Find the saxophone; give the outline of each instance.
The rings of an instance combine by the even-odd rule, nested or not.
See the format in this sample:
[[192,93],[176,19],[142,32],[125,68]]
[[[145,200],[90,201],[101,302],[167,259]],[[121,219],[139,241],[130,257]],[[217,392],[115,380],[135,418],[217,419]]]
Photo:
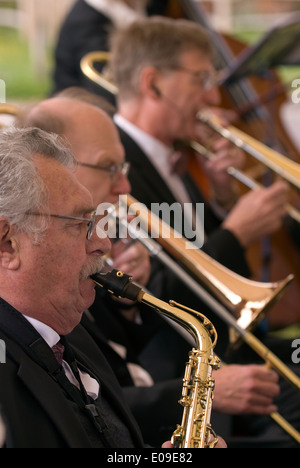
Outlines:
[[182,398],[179,402],[184,407],[182,421],[173,434],[171,440],[175,448],[214,448],[218,439],[210,424],[214,387],[214,380],[211,372],[220,368],[220,360],[215,356],[213,351],[217,341],[217,333],[212,323],[202,314],[172,301],[168,304],[150,295],[137,285],[132,282],[132,278],[120,271],[114,270],[106,274],[96,274],[91,277],[97,285],[101,286],[113,295],[119,298],[124,298],[143,303],[154,309],[163,315],[176,322],[186,330],[195,339],[196,347],[189,353],[189,360],[186,366],[183,382]]

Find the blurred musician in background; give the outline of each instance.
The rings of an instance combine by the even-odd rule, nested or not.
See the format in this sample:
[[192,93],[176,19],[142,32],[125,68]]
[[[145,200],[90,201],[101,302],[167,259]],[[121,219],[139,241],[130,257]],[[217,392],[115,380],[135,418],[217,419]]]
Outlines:
[[131,164],[130,179],[133,196],[150,209],[152,203],[168,202],[170,206],[175,202],[195,204],[205,202],[205,227],[207,238],[203,249],[212,257],[243,276],[250,275],[245,255],[246,249],[264,236],[273,233],[281,227],[287,200],[287,185],[282,182],[275,183],[272,187],[249,193],[239,198],[233,178],[226,173],[228,166],[241,167],[244,162],[243,153],[218,136],[210,149],[216,154],[213,161],[203,163],[213,187],[213,199],[206,200],[184,167],[180,166],[180,173],[174,160],[174,143],[178,140],[199,139],[199,124],[196,118],[197,113],[204,108],[219,106],[219,94],[215,79],[215,73],[212,63],[212,51],[210,41],[202,28],[194,23],[183,20],[176,21],[165,18],[153,18],[135,22],[127,28],[122,29],[113,36],[111,54],[111,66],[114,80],[118,88],[118,112],[114,119],[120,130],[120,136],[126,152],[126,158]]
[[94,51],[108,50],[108,43],[107,41],[110,30],[115,27],[123,26],[142,16],[147,16],[147,6],[149,14],[160,14],[165,6],[165,0],[156,1],[140,0],[77,0],[68,14],[61,28],[55,51],[55,64],[53,93],[56,93],[66,88],[73,86],[82,86],[98,94],[103,94],[110,99],[111,97],[102,90],[87,79],[82,73],[80,67],[80,60],[88,53]]
[[87,79],[81,71],[80,66],[81,59],[88,53],[94,51],[107,51],[109,48],[108,41],[109,33],[113,28],[126,25],[136,19],[149,15],[159,15],[165,12],[169,0],[77,0],[67,15],[61,28],[55,50],[55,68],[53,76],[53,94],[72,86],[80,86],[90,90],[97,94],[103,95],[109,100],[114,102],[114,99],[110,95]]

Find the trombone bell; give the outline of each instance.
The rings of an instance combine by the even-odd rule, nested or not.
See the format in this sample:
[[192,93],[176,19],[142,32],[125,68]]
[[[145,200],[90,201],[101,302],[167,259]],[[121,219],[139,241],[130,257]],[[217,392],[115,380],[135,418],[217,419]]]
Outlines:
[[209,290],[212,295],[224,305],[226,309],[230,311],[244,330],[250,330],[262,320],[272,305],[279,300],[287,287],[295,277],[291,275],[281,281],[272,283],[265,283],[249,280],[233,272],[213,259],[201,250],[189,249],[186,248],[188,241],[184,238],[175,235],[175,231],[168,226],[156,215],[152,212],[149,212],[146,206],[137,202],[132,196],[127,195],[124,200],[128,207],[133,206],[132,215],[135,210],[138,215],[141,226],[146,232],[154,234],[159,244],[182,265],[186,268],[191,275],[205,287]]

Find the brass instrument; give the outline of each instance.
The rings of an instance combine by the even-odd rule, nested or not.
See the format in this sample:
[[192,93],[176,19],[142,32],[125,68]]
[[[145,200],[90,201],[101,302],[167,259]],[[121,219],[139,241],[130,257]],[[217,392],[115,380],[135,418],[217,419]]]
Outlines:
[[20,109],[17,107],[13,105],[1,103],[0,106],[0,114],[4,114],[16,116],[20,114]]
[[80,66],[83,73],[86,76],[92,81],[113,95],[118,95],[118,89],[116,85],[111,81],[107,70],[101,73],[95,69],[94,64],[96,62],[105,64],[109,62],[109,52],[101,51],[94,51],[96,52],[91,52],[84,56],[81,60]]
[[209,111],[202,111],[197,114],[197,119],[201,122],[207,125],[221,136],[226,139],[245,152],[249,154],[262,163],[286,181],[293,187],[299,191],[300,189],[300,165],[274,150],[236,128],[232,126],[224,127],[220,122],[218,118]]
[[[253,327],[262,319],[275,300],[278,300],[280,296],[289,283],[293,280],[293,276],[291,275],[281,282],[275,283],[260,283],[251,281],[243,278],[224,267],[201,251],[193,249],[186,250],[186,241],[173,238],[163,242],[164,238],[163,233],[157,232],[156,238],[160,239],[160,243],[178,260],[218,298],[225,306],[229,310],[238,318],[238,324],[245,329],[251,325]],[[86,55],[81,62],[81,68],[84,74],[100,86],[116,96],[118,89],[105,74],[101,74],[95,69],[93,64],[97,61],[105,64],[109,63],[109,52],[93,52]],[[146,208],[144,224],[146,230],[154,228],[148,225],[148,213]],[[127,199],[131,204],[137,202],[129,197]],[[154,223],[162,229],[163,225],[157,221]],[[164,231],[169,230],[169,226],[165,226]]]
[[[169,252],[182,262],[187,269],[207,286],[237,318],[239,325],[246,329],[249,326],[254,327],[258,322],[262,320],[269,309],[273,304],[275,300],[278,300],[281,294],[294,277],[291,275],[281,282],[275,283],[263,283],[253,282],[240,277],[216,262],[201,251],[192,249],[187,253],[186,246],[178,240],[174,238],[169,240],[166,247],[162,242],[162,237],[158,235],[163,246],[168,248]],[[94,62],[108,63],[110,54],[107,52],[92,52],[84,57],[81,62],[81,68],[84,74],[99,85],[114,95],[117,95],[118,89],[111,81],[109,77],[99,73],[93,66]],[[287,212],[295,219],[300,221],[300,215],[294,207],[287,205]],[[238,176],[237,170],[233,168],[228,168],[232,175]],[[222,271],[222,281],[218,282],[216,280],[219,275]],[[198,119],[204,119],[199,112]],[[279,160],[284,159],[288,159],[280,155]],[[206,123],[208,124],[207,114],[206,116]],[[276,172],[281,172],[279,168]]]
[[[254,191],[263,188],[263,186],[244,172],[232,166],[227,168],[227,173],[237,180],[250,189]],[[213,160],[214,154],[208,149],[203,145],[197,141],[193,140],[185,142],[179,141],[174,145],[178,148],[190,148],[208,160]],[[290,204],[286,204],[286,214],[299,223],[300,223],[300,211]]]
[[[186,240],[184,243],[174,237],[167,242],[163,242],[163,236],[158,232],[157,237],[165,248],[188,268],[188,270],[208,287],[234,315],[235,317],[239,317],[239,325],[245,329],[252,324],[252,326],[261,320],[275,300],[279,298],[281,294],[287,286],[293,279],[292,274],[280,283],[259,283],[244,279],[224,267],[199,250],[191,249],[187,252],[186,245]],[[82,72],[94,82],[114,95],[117,95],[118,89],[111,81],[108,75],[99,73],[94,67],[94,62],[101,62],[105,64],[109,63],[110,52],[99,51],[89,53],[82,59],[81,64]],[[153,228],[147,224],[149,216],[147,212],[145,212],[146,230]],[[229,170],[237,176],[237,172],[231,167]],[[209,124],[207,115],[205,115],[205,123]],[[199,112],[198,116],[199,120],[204,118]],[[295,209],[290,206],[290,214]],[[221,274],[221,281],[216,280]],[[137,202],[132,199],[130,204]],[[162,222],[159,227],[164,228]],[[169,225],[163,230],[169,229]],[[155,224],[159,226],[159,222]]]
[[178,235],[173,229],[152,212],[149,212],[146,206],[138,202],[131,195],[126,195],[126,202],[129,208],[132,206],[136,214],[142,227],[147,233],[151,233],[151,237],[155,238],[162,247],[186,268],[190,274],[202,284],[229,310],[237,320],[238,325],[245,330],[254,327],[257,323],[263,319],[267,312],[274,303],[279,300],[284,291],[294,278],[292,274],[281,281],[273,283],[263,283],[249,280],[233,272],[222,265],[199,249],[195,249],[193,245],[183,237]]
[[[187,250],[188,241],[180,236],[153,213],[148,211],[146,206],[138,202],[131,195],[126,195],[128,207],[133,206],[141,226],[157,240],[175,259],[188,268],[189,272],[193,274],[200,282],[205,285],[208,289],[225,307],[217,307],[218,301],[211,301],[209,305],[214,304],[213,309],[226,323],[234,328],[248,345],[273,368],[300,391],[300,378],[296,375],[269,350],[247,329],[252,322],[247,315],[256,317],[256,321],[280,297],[284,290],[293,279],[292,275],[277,283],[261,283],[248,280],[232,272],[214,260],[202,251],[193,247]],[[234,313],[238,310],[245,321],[236,319],[229,313],[228,309]],[[134,213],[129,210],[130,215]]]
[[216,444],[218,439],[210,424],[214,386],[214,380],[211,372],[218,369],[220,362],[213,352],[217,339],[217,333],[211,322],[204,316],[198,312],[194,311],[172,301],[168,304],[148,294],[132,282],[131,277],[114,269],[112,272],[104,275],[99,274],[91,276],[95,283],[106,289],[112,294],[120,298],[125,298],[143,303],[175,321],[192,335],[196,343],[196,347],[190,353],[183,381],[182,397],[179,403],[184,407],[182,423],[173,433],[172,442],[175,448],[213,448]]

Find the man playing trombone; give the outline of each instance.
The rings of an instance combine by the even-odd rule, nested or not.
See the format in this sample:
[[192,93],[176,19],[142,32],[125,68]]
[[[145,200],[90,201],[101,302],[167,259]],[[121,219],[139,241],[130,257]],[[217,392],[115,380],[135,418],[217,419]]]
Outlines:
[[[134,197],[151,209],[151,203],[167,201],[170,205],[176,200],[184,204],[186,200],[194,202],[204,201],[188,176],[178,175],[172,159],[174,141],[179,140],[190,140],[196,138],[199,125],[196,116],[202,108],[218,106],[220,97],[215,79],[210,42],[199,26],[187,21],[174,21],[163,18],[154,18],[136,22],[127,28],[118,32],[112,37],[111,66],[113,77],[118,89],[118,112],[114,120],[120,129],[121,140],[126,150],[126,157],[132,166],[129,176]],[[204,249],[216,259],[245,276],[249,275],[246,264],[245,249],[266,235],[273,233],[281,227],[287,200],[287,185],[282,182],[275,183],[272,187],[248,194],[238,200],[235,183],[225,170],[229,166],[240,167],[243,158],[239,150],[230,146],[222,139],[217,139],[211,148],[215,153],[214,161],[205,164],[213,185],[214,201],[226,216],[220,219],[219,211],[210,209],[210,205],[205,201],[205,228],[207,232],[207,241]]]

